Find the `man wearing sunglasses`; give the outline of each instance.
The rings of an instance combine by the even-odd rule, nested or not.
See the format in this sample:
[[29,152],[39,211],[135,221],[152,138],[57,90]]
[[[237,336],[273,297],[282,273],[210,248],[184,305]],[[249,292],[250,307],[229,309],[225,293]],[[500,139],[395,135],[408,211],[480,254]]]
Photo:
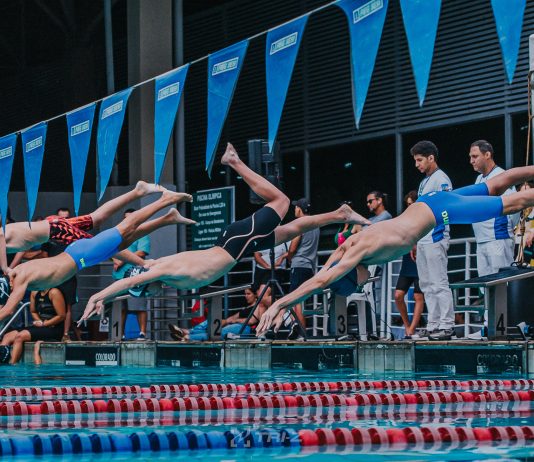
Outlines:
[[386,220],[391,219],[392,215],[386,210],[387,204],[387,195],[380,191],[371,191],[367,196],[367,206],[372,215],[369,219],[370,223],[375,223]]

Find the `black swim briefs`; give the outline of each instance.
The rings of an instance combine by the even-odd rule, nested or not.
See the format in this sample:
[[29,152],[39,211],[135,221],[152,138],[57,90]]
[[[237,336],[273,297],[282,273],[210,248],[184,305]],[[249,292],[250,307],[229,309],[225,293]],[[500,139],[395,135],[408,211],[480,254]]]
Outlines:
[[233,223],[229,225],[218,239],[215,245],[221,247],[225,250],[236,260],[248,255],[256,251],[264,250],[273,247],[275,242],[274,229],[280,224],[281,220],[280,216],[269,206],[265,206],[249,217]]

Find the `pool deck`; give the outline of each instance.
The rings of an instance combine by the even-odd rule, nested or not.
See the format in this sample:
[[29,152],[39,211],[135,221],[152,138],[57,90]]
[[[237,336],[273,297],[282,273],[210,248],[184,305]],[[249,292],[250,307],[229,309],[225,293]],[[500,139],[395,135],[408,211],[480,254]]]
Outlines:
[[[82,366],[158,366],[195,367],[214,366],[238,369],[263,369],[288,368],[314,370],[348,368],[362,373],[387,372],[391,373],[440,372],[447,374],[521,374],[534,373],[534,342],[520,341],[462,341],[436,342],[392,341],[388,342],[374,341],[363,342],[321,341],[290,342],[286,341],[233,341],[223,342],[168,342],[162,341],[42,343],[41,350],[43,364]],[[24,361],[31,364],[33,360],[33,343],[26,343]]]

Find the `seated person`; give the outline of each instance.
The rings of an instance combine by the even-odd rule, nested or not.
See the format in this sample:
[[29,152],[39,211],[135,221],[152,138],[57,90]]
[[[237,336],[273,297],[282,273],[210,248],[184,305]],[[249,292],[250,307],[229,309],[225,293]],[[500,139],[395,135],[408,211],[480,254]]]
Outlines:
[[10,364],[16,364],[22,356],[24,343],[31,341],[52,341],[57,342],[62,340],[64,328],[64,323],[66,312],[65,300],[61,291],[56,288],[39,291],[32,291],[30,298],[30,312],[33,319],[32,326],[17,330],[14,330],[5,334],[0,345],[3,347],[2,357],[7,357],[6,349],[12,345],[11,357],[9,361]]
[[[239,334],[244,323],[257,302],[257,297],[252,288],[247,288],[244,292],[247,306],[228,318],[222,320],[221,325],[221,339],[226,340],[229,333],[236,335]],[[208,339],[207,329],[208,325],[207,319],[190,329],[183,329],[169,323],[169,327],[172,338],[179,341],[204,341]],[[256,308],[247,325],[243,331],[243,334],[251,334],[266,308],[263,301]]]

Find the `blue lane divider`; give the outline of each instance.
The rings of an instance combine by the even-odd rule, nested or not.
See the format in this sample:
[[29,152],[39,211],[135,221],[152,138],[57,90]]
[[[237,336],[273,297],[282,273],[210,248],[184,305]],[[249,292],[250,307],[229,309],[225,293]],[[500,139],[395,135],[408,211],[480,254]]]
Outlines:
[[49,436],[45,435],[40,436],[36,434],[33,438],[34,454],[52,454],[52,442]]
[[90,437],[90,435],[86,434],[71,434],[70,439],[72,444],[73,452],[74,453],[88,454],[93,452]]
[[182,431],[173,431],[167,433],[167,437],[169,441],[169,446],[171,450],[185,450],[189,449],[189,444],[187,439],[185,435]]
[[65,434],[56,434],[51,437],[52,449],[54,454],[69,454],[73,452],[73,449],[71,439]]
[[13,452],[14,455],[27,455],[34,454],[34,449],[31,437],[27,436],[11,436],[10,439]]
[[12,453],[12,449],[11,442],[6,438],[0,438],[0,449],[1,453],[0,455],[4,456],[11,455]]
[[15,455],[29,456],[33,455],[68,454],[84,454],[122,452],[158,452],[163,451],[250,448],[292,448],[298,450],[300,443],[298,433],[289,427],[279,431],[269,428],[259,430],[230,430],[225,432],[213,430],[207,432],[193,429],[186,432],[180,431],[168,431],[156,430],[149,432],[140,431],[129,434],[114,432],[103,433],[57,434],[15,435],[8,437],[0,437],[0,456]]

